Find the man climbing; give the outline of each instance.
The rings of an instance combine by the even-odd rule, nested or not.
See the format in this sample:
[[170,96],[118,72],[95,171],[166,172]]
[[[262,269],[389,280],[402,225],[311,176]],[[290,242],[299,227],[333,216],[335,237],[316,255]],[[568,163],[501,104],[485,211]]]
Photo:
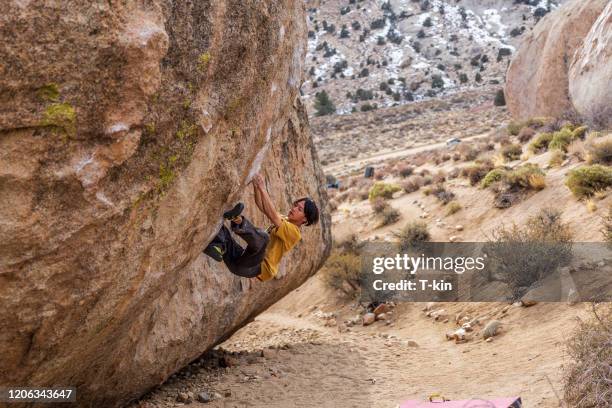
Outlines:
[[256,277],[262,281],[270,280],[276,276],[281,258],[299,242],[301,238],[300,228],[304,225],[312,225],[318,223],[319,213],[318,208],[312,199],[308,197],[302,198],[294,202],[286,217],[280,215],[276,210],[265,188],[263,178],[257,173],[252,181],[255,202],[258,208],[273,224],[265,231],[252,225],[250,221],[242,214],[244,206],[241,202],[222,216],[231,221],[231,230],[243,239],[247,245],[245,249],[234,240],[228,228],[224,224],[218,233],[203,252],[219,262],[223,261],[231,272],[239,276],[250,278]]

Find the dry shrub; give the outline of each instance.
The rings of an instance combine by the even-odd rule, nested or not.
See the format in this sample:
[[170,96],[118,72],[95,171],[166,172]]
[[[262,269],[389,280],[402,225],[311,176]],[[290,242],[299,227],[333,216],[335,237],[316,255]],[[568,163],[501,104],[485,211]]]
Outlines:
[[507,189],[512,191],[533,189],[531,190],[542,190],[545,186],[545,180],[543,171],[535,164],[528,163],[513,170],[505,172],[503,180],[507,187]]
[[379,215],[379,217],[381,221],[381,226],[384,226],[392,224],[396,222],[400,219],[400,214],[398,210],[394,208],[389,205],[387,205],[382,211]]
[[486,176],[493,168],[493,164],[490,160],[486,160],[470,166],[464,167],[461,171],[462,177],[468,178],[472,186],[478,184],[482,178]]
[[587,144],[588,160],[589,163],[595,163],[608,165],[612,165],[612,134],[602,137],[589,139]]
[[612,308],[608,302],[598,305],[592,304],[592,317],[588,320],[581,320],[577,328],[567,344],[567,351],[571,361],[565,368],[564,385],[564,398],[567,407],[578,408],[607,407],[612,406],[612,390],[610,386],[612,354]]
[[580,199],[583,198],[593,196],[596,192],[604,190],[611,186],[612,186],[612,168],[596,164],[595,165],[585,166],[570,171],[566,179],[566,185],[575,196]]
[[529,146],[529,150],[534,153],[539,153],[546,150],[553,137],[553,133],[539,133],[536,138]]
[[432,189],[431,194],[432,194],[440,201],[445,205],[452,201],[455,197],[455,194],[449,190],[447,190],[443,184],[438,184]]
[[565,154],[562,152],[564,151],[556,150],[551,153],[551,156],[549,160],[549,165],[552,167],[556,167],[561,166],[565,159]]
[[512,161],[520,159],[520,157],[522,153],[522,149],[521,145],[517,144],[510,144],[503,146],[501,150],[501,153],[505,159]]
[[432,176],[432,182],[435,183],[443,183],[445,180],[446,182],[446,172],[443,170],[439,170],[436,174]]
[[496,182],[498,182],[502,180],[505,174],[506,170],[501,168],[491,169],[482,179],[481,184],[482,189],[483,188],[487,188],[492,184]]
[[420,176],[424,177],[431,174],[431,171],[427,169],[422,169],[419,173]]
[[587,149],[586,142],[578,139],[573,141],[567,148],[567,152],[570,157],[574,157],[584,162],[587,158]]
[[525,127],[519,132],[518,137],[519,142],[524,143],[528,142],[529,141],[534,137],[536,133],[534,129],[530,127]]
[[432,176],[428,175],[424,177],[423,178],[423,185],[428,185],[432,184],[433,180]]
[[561,219],[561,212],[555,209],[545,208],[535,215],[529,218],[522,228],[514,224],[508,228],[503,226],[494,231],[486,252],[490,256],[495,276],[500,280],[508,284],[512,292],[514,299],[518,299],[524,295],[532,284],[539,281],[570,262],[572,257],[571,249],[572,239],[572,234],[568,224],[563,223]]
[[349,297],[355,297],[360,293],[361,271],[361,263],[359,254],[352,251],[343,250],[339,248],[333,250],[323,266],[324,273],[323,277],[326,284],[335,289],[339,290]]
[[386,209],[390,207],[390,206],[382,197],[378,197],[371,201],[370,202],[371,207],[375,214],[380,214]]
[[452,215],[456,213],[462,209],[462,208],[461,204],[457,201],[451,201],[448,205],[446,214],[448,215]]
[[404,178],[408,177],[412,175],[414,171],[414,167],[404,164],[402,164],[398,166],[397,172],[400,177]]
[[506,130],[508,134],[508,135],[515,136],[519,134],[524,124],[516,122],[511,122],[507,125]]
[[450,154],[446,153],[444,153],[440,156],[440,160],[443,162],[449,161],[451,158]]
[[566,152],[567,148],[572,141],[575,140],[573,133],[567,126],[561,130],[554,133],[552,138],[548,146],[549,149],[556,149],[561,151]]
[[461,154],[457,152],[454,152],[452,156],[452,160],[456,162],[456,161],[460,161],[461,159]]
[[330,199],[329,201],[328,199],[328,206],[329,212],[331,212],[335,211],[338,207],[338,203],[334,199]]
[[424,182],[423,177],[417,175],[413,176],[412,176],[400,184],[405,193],[411,193],[419,190],[424,184]]
[[406,224],[399,232],[395,232],[394,235],[399,239],[399,245],[401,250],[405,251],[423,242],[430,241],[431,237],[426,223],[421,221],[413,221]]
[[456,149],[460,156],[460,160],[466,161],[470,161],[475,160],[478,156],[479,152],[474,146],[467,144],[460,144]]

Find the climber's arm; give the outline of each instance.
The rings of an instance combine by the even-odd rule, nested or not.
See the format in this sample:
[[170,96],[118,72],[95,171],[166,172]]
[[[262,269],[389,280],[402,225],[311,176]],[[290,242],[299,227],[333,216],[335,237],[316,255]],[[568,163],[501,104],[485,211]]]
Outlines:
[[280,226],[282,222],[282,218],[278,212],[275,208],[266,190],[264,184],[263,179],[258,173],[253,179],[253,183],[254,187],[257,191],[258,195],[262,205],[261,211],[266,215],[275,226]]
[[253,190],[255,203],[258,208],[261,212],[264,212],[264,210],[260,194],[258,189],[255,183],[253,181]]

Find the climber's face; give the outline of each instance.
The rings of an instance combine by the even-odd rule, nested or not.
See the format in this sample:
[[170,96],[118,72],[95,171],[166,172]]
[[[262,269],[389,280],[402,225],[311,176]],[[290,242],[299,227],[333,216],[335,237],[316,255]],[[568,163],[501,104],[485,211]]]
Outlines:
[[304,211],[305,200],[294,202],[287,216],[288,220],[293,223],[297,225],[301,225],[306,222],[306,217]]

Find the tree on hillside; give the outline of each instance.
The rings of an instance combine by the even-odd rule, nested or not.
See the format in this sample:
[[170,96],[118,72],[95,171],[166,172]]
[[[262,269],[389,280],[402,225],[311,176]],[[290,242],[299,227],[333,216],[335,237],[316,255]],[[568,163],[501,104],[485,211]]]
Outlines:
[[329,96],[325,90],[321,91],[322,92],[317,92],[315,96],[315,102],[314,106],[316,111],[315,116],[322,116],[332,114],[336,112],[335,106]]

